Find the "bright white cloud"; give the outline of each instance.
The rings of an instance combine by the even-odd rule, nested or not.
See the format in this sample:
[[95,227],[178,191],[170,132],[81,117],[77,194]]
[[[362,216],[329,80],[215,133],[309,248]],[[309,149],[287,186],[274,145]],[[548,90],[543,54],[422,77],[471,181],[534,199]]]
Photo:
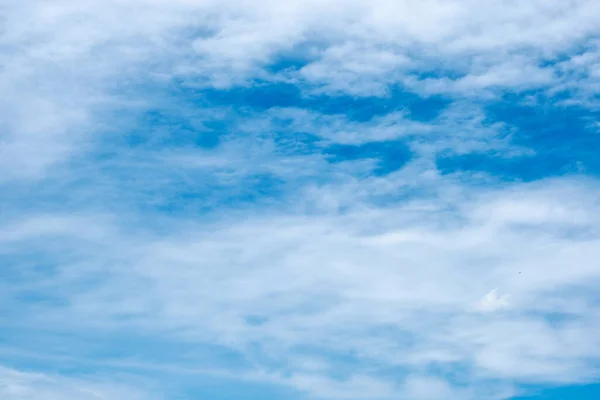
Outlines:
[[504,309],[509,306],[508,296],[505,294],[499,296],[497,289],[493,289],[480,300],[475,306],[476,309],[483,312],[491,312]]

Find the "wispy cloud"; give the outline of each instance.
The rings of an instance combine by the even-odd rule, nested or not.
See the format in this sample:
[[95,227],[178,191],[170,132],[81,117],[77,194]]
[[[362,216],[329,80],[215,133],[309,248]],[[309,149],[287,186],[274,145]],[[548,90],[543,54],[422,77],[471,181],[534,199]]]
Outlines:
[[[598,308],[600,193],[596,152],[597,86],[599,7],[594,1],[475,2],[468,0],[438,1],[240,1],[85,0],[80,2],[34,1],[2,5],[0,43],[0,252],[0,334],[4,366],[0,371],[0,394],[9,399],[116,398],[171,398],[175,395],[229,396],[231,388],[258,398],[375,399],[505,399],[524,393],[533,385],[553,386],[597,381],[600,353]],[[198,379],[219,381],[199,389]],[[151,390],[137,389],[153,381]]]
[[117,398],[140,399],[149,399],[156,398],[148,391],[144,391],[115,382],[102,382],[95,379],[77,378],[65,378],[59,376],[37,373],[22,372],[0,366],[0,393],[3,399],[11,400],[28,399],[39,400],[54,399],[59,400],[76,398],[84,400]]

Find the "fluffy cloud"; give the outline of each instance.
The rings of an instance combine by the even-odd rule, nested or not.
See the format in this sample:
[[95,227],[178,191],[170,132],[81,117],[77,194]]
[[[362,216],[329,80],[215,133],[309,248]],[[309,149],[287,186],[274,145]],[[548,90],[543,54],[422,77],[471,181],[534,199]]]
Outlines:
[[[136,110],[147,102],[135,87],[162,84],[176,77],[191,86],[225,88],[237,85],[250,85],[256,80],[293,83],[303,87],[307,95],[317,93],[385,96],[391,87],[398,86],[429,95],[443,93],[457,96],[490,95],[496,90],[561,89],[579,92],[579,102],[592,99],[597,87],[593,64],[598,52],[587,40],[597,34],[599,9],[595,1],[537,1],[524,4],[502,1],[489,2],[484,6],[468,0],[415,2],[411,1],[344,2],[328,1],[259,2],[231,1],[183,1],[167,2],[146,0],[101,2],[89,0],[74,4],[63,1],[22,3],[3,6],[4,29],[0,40],[5,61],[0,87],[5,94],[1,116],[3,178],[43,176],[45,169],[72,155],[103,131],[119,129],[103,122],[121,108]],[[284,64],[289,68],[272,70],[273,65]]]

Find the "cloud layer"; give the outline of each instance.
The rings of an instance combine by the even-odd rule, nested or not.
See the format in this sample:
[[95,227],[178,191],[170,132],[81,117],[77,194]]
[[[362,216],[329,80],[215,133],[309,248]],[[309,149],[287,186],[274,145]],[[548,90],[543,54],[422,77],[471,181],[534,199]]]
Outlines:
[[529,392],[533,388],[597,382],[600,357],[598,296],[600,191],[597,158],[600,8],[595,1],[456,1],[276,1],[122,0],[69,2],[56,0],[1,4],[0,44],[0,176],[0,355],[0,394],[9,399],[116,398],[216,398],[401,399],[506,399]]

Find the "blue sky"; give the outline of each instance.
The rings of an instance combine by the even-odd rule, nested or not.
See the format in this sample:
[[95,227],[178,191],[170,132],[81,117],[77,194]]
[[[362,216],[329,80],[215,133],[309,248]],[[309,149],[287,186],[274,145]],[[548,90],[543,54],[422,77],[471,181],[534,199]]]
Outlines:
[[253,2],[242,0],[32,0],[0,3],[0,303],[0,399],[5,400],[121,399],[408,400],[551,400],[600,398],[600,183],[600,3],[590,0],[477,1],[473,0],[302,0]]

